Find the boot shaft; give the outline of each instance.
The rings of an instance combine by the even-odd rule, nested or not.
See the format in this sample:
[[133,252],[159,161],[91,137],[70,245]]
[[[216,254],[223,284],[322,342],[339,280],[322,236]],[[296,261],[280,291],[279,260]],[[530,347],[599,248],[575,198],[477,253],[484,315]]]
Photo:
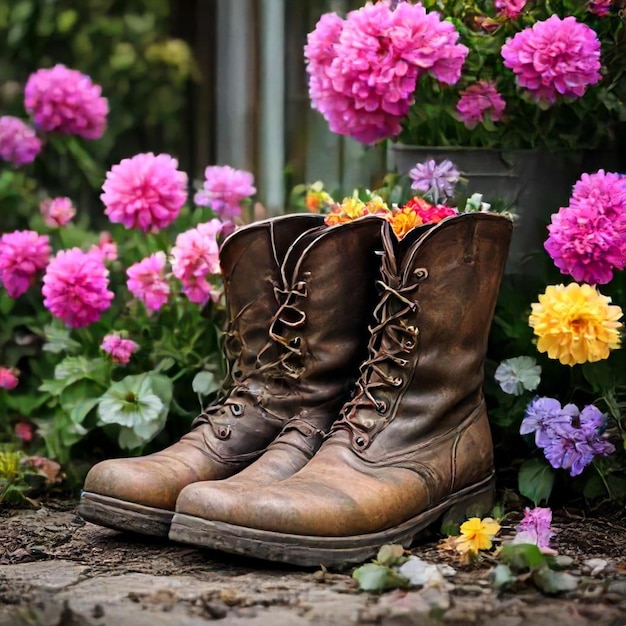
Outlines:
[[[280,280],[280,269],[287,251],[294,241],[304,233],[323,225],[323,217],[311,214],[299,214],[267,219],[238,229],[225,240],[220,249],[220,260],[227,308],[228,324],[225,346],[227,358],[233,371],[246,372],[256,367],[258,355],[268,342],[268,329],[279,305],[276,299],[275,286]],[[266,356],[275,356],[275,352]]]
[[407,450],[460,427],[482,403],[483,368],[489,333],[509,246],[512,226],[509,220],[498,214],[464,214],[447,219],[436,226],[418,229],[396,244],[388,230],[384,238],[385,252],[383,263],[382,295],[376,311],[378,322],[370,339],[370,355],[364,366],[354,399],[344,407],[343,419],[336,427],[349,430],[351,445],[355,451],[372,459],[381,459],[394,453]]

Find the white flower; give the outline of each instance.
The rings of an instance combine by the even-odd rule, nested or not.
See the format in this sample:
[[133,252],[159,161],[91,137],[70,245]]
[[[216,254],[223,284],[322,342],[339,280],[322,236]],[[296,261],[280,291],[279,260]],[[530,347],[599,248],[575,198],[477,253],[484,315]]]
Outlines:
[[541,366],[537,365],[536,361],[533,357],[523,356],[503,360],[498,366],[495,373],[495,378],[504,392],[508,394],[517,395],[521,395],[525,390],[532,391],[536,389],[540,383],[541,371]]
[[465,212],[487,212],[491,209],[491,204],[482,201],[483,194],[478,193],[473,193],[466,201]]

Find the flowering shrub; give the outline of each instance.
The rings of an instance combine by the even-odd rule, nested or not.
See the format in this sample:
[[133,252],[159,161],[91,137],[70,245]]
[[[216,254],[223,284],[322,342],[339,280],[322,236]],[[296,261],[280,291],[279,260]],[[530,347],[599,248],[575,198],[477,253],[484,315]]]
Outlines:
[[[223,295],[218,254],[219,242],[235,224],[217,219],[218,208],[191,205],[187,174],[179,170],[177,160],[168,154],[140,153],[113,165],[101,182],[103,213],[110,221],[110,231],[98,233],[81,227],[81,208],[70,196],[47,197],[29,218],[29,228],[0,234],[0,441],[31,454],[44,454],[65,465],[72,459],[72,469],[80,474],[80,459],[91,465],[98,457],[161,448],[187,430],[192,419],[219,392],[224,374],[220,341],[224,320]],[[69,133],[88,139],[104,130],[105,102],[90,79],[66,68],[35,72],[30,80],[24,104],[34,116],[34,126],[59,142],[75,140],[64,136]],[[251,174],[230,169],[230,176],[221,187],[225,198],[230,180],[234,182],[227,216],[231,221],[254,190]],[[13,169],[20,146],[14,146],[6,160]],[[59,91],[50,86],[60,77],[66,79]],[[9,140],[30,143],[30,134]],[[46,158],[45,147],[36,158]],[[62,105],[74,101],[75,108]]]
[[475,0],[469,3],[450,0],[399,1],[380,0],[348,13],[344,19],[335,13],[324,14],[309,37],[305,50],[312,106],[326,118],[331,130],[369,144],[388,138],[425,146],[478,146],[500,148],[525,148],[604,147],[614,139],[616,126],[623,116],[624,39],[620,36],[622,21],[601,3],[564,0],[549,3],[520,0]]
[[527,443],[525,454],[518,458],[520,491],[536,503],[549,500],[556,483],[562,498],[581,494],[589,502],[605,499],[622,500],[626,497],[626,395],[625,361],[621,345],[624,327],[622,307],[626,294],[623,270],[626,265],[626,244],[623,221],[626,214],[626,175],[599,170],[593,173],[585,173],[573,187],[569,205],[558,210],[547,229],[545,242],[546,258],[555,261],[541,269],[542,258],[535,259],[537,272],[532,275],[513,275],[505,277],[493,327],[488,369],[494,373],[494,386],[487,381],[488,399],[492,405],[490,415],[498,437],[504,443],[509,461],[516,433],[520,433]]

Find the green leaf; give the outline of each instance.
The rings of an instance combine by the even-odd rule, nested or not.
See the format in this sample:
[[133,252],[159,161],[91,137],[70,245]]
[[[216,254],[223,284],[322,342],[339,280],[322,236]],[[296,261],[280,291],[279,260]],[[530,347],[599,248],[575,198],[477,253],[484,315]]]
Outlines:
[[79,380],[87,378],[106,386],[108,377],[109,365],[103,358],[89,359],[81,356],[79,357],[69,356],[64,359],[56,366],[54,374],[56,380],[62,381],[65,387],[71,385]]
[[572,591],[576,589],[579,582],[577,578],[565,572],[555,571],[545,565],[533,571],[532,578],[534,583],[543,593],[551,595],[557,594],[561,592]]
[[84,379],[75,383],[64,389],[60,395],[60,402],[63,409],[74,424],[81,424],[90,412],[99,402],[103,388],[92,381]]
[[520,493],[531,500],[537,506],[543,501],[547,502],[550,496],[553,487],[554,479],[554,472],[548,464],[538,459],[529,459],[521,465],[518,477],[518,485]]
[[52,324],[44,326],[44,330],[46,341],[43,346],[43,350],[55,354],[63,352],[72,353],[76,353],[80,351],[81,347],[80,343],[71,338],[69,329]]
[[505,544],[502,548],[499,554],[499,560],[510,567],[514,571],[518,572],[528,570],[532,570],[547,563],[547,559],[540,551],[537,545],[533,544],[521,543],[519,544]]
[[353,577],[359,584],[360,590],[380,592],[394,588],[403,588],[408,586],[408,581],[392,569],[388,567],[374,563],[369,563],[358,568],[353,572]]
[[505,564],[499,564],[492,570],[491,575],[493,586],[499,591],[511,588],[517,580],[517,577],[512,572],[509,566]]
[[199,371],[194,377],[192,384],[192,388],[195,393],[202,396],[208,396],[220,390],[220,384],[216,379],[215,375],[211,372],[207,371]]

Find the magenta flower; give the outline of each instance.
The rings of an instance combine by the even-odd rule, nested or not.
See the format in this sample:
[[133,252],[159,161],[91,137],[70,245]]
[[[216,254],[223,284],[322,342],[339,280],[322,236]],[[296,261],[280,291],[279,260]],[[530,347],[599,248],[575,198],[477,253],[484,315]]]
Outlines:
[[570,206],[562,208],[552,216],[552,223],[548,226],[549,236],[544,246],[562,273],[571,275],[575,280],[592,284],[606,284],[612,280],[614,270],[623,270],[626,266],[626,178],[616,173],[607,173],[600,170],[592,174],[583,174],[581,178],[574,186]]
[[495,0],[495,7],[499,16],[503,16],[511,20],[515,20],[521,15],[526,4],[526,0]]
[[219,256],[219,249],[216,238],[220,232],[222,225],[219,220],[214,219],[207,223],[201,224],[194,228],[178,235],[175,246],[171,252],[172,257],[171,263],[174,276],[182,282],[183,291],[191,302],[203,304],[209,300],[217,298],[215,290],[208,280],[208,275],[220,273]]
[[0,388],[8,390],[14,389],[18,385],[19,379],[18,381],[17,371],[13,368],[9,368],[0,366]]
[[601,169],[591,174],[583,173],[580,180],[575,183],[569,205],[573,207],[581,204],[594,204],[606,215],[612,219],[626,213],[626,176],[617,173],[607,172]]
[[40,152],[42,147],[41,142],[33,129],[18,118],[10,116],[2,116],[0,119],[0,159],[9,162],[15,167],[32,162]]
[[14,432],[17,437],[23,441],[27,443],[31,442],[34,437],[34,426],[30,422],[24,421],[18,421],[14,427]]
[[612,2],[612,0],[589,0],[588,5],[588,11],[591,13],[600,17],[604,17],[610,13]]
[[493,81],[481,80],[471,85],[465,90],[460,92],[460,98],[457,104],[456,108],[463,122],[467,128],[472,129],[484,121],[486,117],[492,122],[496,122],[502,119],[505,106],[505,102],[498,91]]
[[111,333],[104,337],[100,347],[105,352],[111,356],[113,362],[118,364],[125,365],[129,362],[132,355],[135,352],[139,349],[139,345],[135,342],[128,339],[124,339],[115,333]]
[[588,87],[601,80],[600,67],[600,43],[594,30],[570,16],[563,19],[553,14],[551,17],[519,32],[505,43],[501,51],[505,66],[515,73],[518,85],[526,89],[532,99],[548,105],[556,102],[558,95],[567,98],[577,98],[582,96]]
[[626,266],[626,215],[614,221],[599,210],[597,205],[588,202],[571,207],[561,208],[558,213],[552,215],[551,223],[548,227],[549,236],[544,245],[546,250],[562,273],[571,275],[576,281],[588,283],[593,285],[609,283],[612,279],[614,270],[623,270]]
[[25,87],[25,108],[33,117],[36,127],[46,131],[57,131],[65,134],[78,135],[86,139],[99,139],[104,133],[108,111],[108,102],[101,94],[101,87],[93,83],[90,77],[76,70],[66,68],[64,65],[59,64],[50,69],[40,69],[30,75]]
[[450,160],[446,159],[438,163],[434,159],[430,159],[425,162],[416,164],[409,172],[409,176],[412,181],[411,188],[420,192],[427,197],[434,203],[438,203],[440,199],[451,198],[454,194],[455,188],[460,179],[460,173],[456,167]]
[[210,206],[219,216],[221,220],[229,220],[241,214],[241,201],[256,193],[253,175],[246,171],[235,169],[229,166],[210,166],[205,169],[205,181],[202,190],[196,193],[194,200],[195,204],[202,206]]
[[360,9],[350,12],[345,21],[335,15],[322,17],[308,39],[305,51],[309,76],[309,91],[313,107],[323,114],[333,132],[350,136],[364,143],[370,144],[400,134],[402,120],[413,103],[418,78],[428,71],[439,81],[452,84],[459,80],[462,65],[468,52],[466,47],[457,43],[458,33],[450,22],[442,21],[437,12],[427,13],[422,5],[400,2],[394,10],[386,3],[368,4]]
[[58,228],[64,226],[69,223],[76,214],[76,210],[69,197],[58,197],[51,199],[45,199],[40,205],[40,211],[46,225],[51,228]]
[[49,238],[45,235],[40,235],[34,231],[15,231],[0,236],[0,281],[4,286],[10,298],[16,298],[25,293],[35,280],[37,272],[45,268],[50,258],[51,250],[49,243]]
[[114,294],[107,289],[109,283],[107,270],[100,255],[82,251],[76,247],[59,253],[49,262],[43,281],[44,304],[54,316],[59,318],[67,325],[73,328],[84,327],[98,320],[103,312],[110,307]]
[[113,223],[121,223],[127,228],[138,228],[146,232],[156,232],[170,225],[177,217],[187,198],[187,174],[177,170],[178,161],[167,154],[142,153],[128,159],[124,159],[107,173],[101,198],[106,207],[105,213]]
[[114,262],[118,257],[118,250],[116,242],[113,239],[111,234],[107,231],[102,231],[97,244],[91,247],[89,252],[100,256],[104,262]]
[[167,301],[170,293],[170,287],[164,275],[164,271],[166,262],[166,256],[164,252],[157,252],[128,268],[127,273],[128,278],[127,287],[134,297],[142,301],[149,310],[156,311],[160,310]]
[[533,509],[525,507],[524,517],[516,527],[516,534],[512,542],[513,544],[526,543],[536,544],[542,553],[554,555],[557,552],[550,547],[550,540],[554,533],[551,528],[552,516],[552,512],[550,508],[537,507]]

